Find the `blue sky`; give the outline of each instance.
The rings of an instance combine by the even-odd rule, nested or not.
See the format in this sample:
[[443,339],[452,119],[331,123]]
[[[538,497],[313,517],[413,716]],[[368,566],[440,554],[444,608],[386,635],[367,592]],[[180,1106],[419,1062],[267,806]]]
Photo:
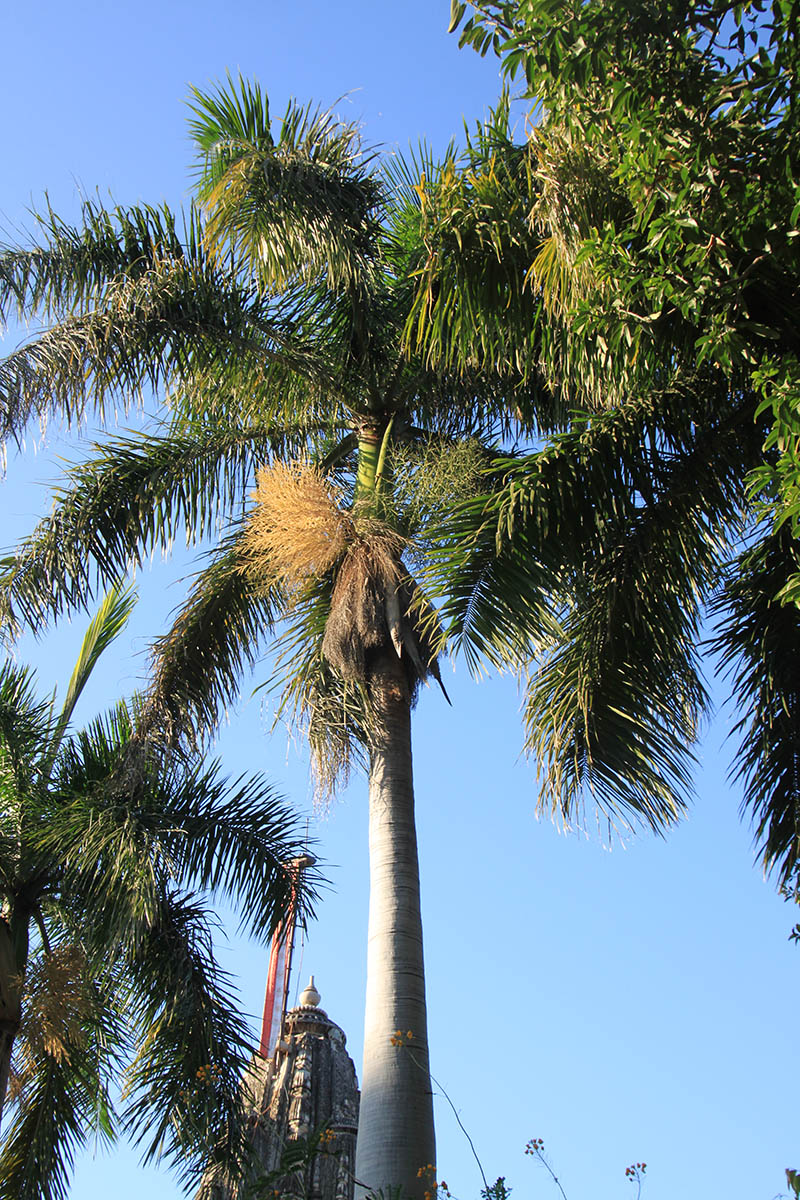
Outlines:
[[[521,1196],[554,1197],[553,1183],[522,1151],[530,1137],[541,1137],[570,1200],[634,1200],[623,1171],[633,1161],[647,1161],[646,1200],[771,1199],[784,1188],[784,1167],[798,1165],[796,1007],[800,951],[787,940],[794,917],[755,866],[751,833],[738,819],[739,790],[727,781],[729,711],[714,719],[699,750],[696,803],[688,820],[663,841],[645,835],[609,851],[601,834],[564,836],[535,814],[536,766],[523,760],[517,684],[508,679],[472,681],[461,663],[444,669],[452,710],[433,689],[423,695],[415,717],[416,775],[433,1070],[455,1103],[491,1179],[502,1173]],[[63,4],[45,0],[33,9],[15,7],[4,16],[3,135],[0,223],[8,238],[25,225],[25,211],[48,191],[56,212],[75,216],[82,192],[121,202],[185,200],[190,186],[185,100],[189,88],[240,70],[261,80],[278,112],[289,95],[319,101],[363,122],[366,140],[390,152],[424,136],[439,150],[489,105],[499,89],[498,63],[459,49],[446,33],[449,0],[318,2],[205,3]],[[366,789],[360,778],[323,814],[314,814],[303,746],[281,731],[268,737],[269,717],[252,690],[266,675],[266,667],[247,683],[216,748],[231,772],[263,770],[311,816],[311,829],[332,884],[302,949],[301,976],[314,972],[328,1014],[342,1026],[359,1069],[367,902]],[[191,567],[180,557],[144,573],[130,638],[111,653],[82,709],[83,717],[142,681],[147,646],[181,596],[179,580]],[[55,432],[43,446],[32,435],[22,456],[10,455],[0,515],[0,546],[10,547],[48,507],[47,482],[74,448]],[[121,1149],[79,1161],[72,1195],[84,1200],[139,1198],[173,1200],[181,1190],[164,1170],[139,1171],[134,1151]],[[445,1102],[438,1100],[439,1171],[459,1200],[477,1197],[481,1181],[466,1142]],[[80,617],[17,652],[39,665],[43,687],[66,680],[85,620]],[[234,925],[220,941],[220,955],[241,980],[242,1008],[256,1015],[262,1002],[267,954],[237,939]]]

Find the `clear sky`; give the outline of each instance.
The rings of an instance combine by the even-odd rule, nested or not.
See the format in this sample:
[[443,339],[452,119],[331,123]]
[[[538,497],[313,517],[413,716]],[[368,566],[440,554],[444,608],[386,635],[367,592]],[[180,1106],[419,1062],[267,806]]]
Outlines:
[[[624,1170],[633,1161],[647,1162],[645,1200],[770,1200],[785,1188],[784,1167],[800,1165],[797,1113],[797,1003],[800,950],[787,941],[794,916],[754,864],[751,832],[738,818],[739,792],[727,779],[733,712],[718,715],[700,746],[696,803],[688,820],[663,841],[645,835],[609,852],[601,836],[564,836],[535,814],[536,765],[522,760],[518,694],[511,679],[472,681],[458,663],[445,677],[453,709],[433,690],[424,693],[415,716],[416,779],[428,979],[432,1068],[469,1130],[490,1180],[502,1173],[519,1196],[555,1197],[552,1181],[522,1153],[528,1138],[541,1137],[570,1200],[635,1200]],[[498,63],[461,50],[447,32],[449,0],[346,0],[334,6],[317,0],[234,0],[225,7],[202,0],[141,0],[136,5],[42,0],[35,7],[9,6],[3,18],[3,172],[0,178],[0,222],[8,238],[25,223],[25,209],[48,191],[56,212],[74,217],[82,193],[180,205],[190,186],[185,100],[190,83],[201,85],[237,70],[260,79],[278,110],[289,95],[336,105],[344,116],[363,120],[366,139],[388,152],[424,136],[439,149],[484,111],[499,89]],[[282,733],[267,737],[268,718],[251,691],[267,674],[264,668],[248,681],[217,747],[230,771],[262,770],[311,817],[311,832],[331,883],[302,949],[299,986],[314,972],[325,1009],[344,1029],[359,1070],[367,915],[366,788],[361,778],[323,814],[313,814],[304,749]],[[108,659],[78,717],[133,689],[145,674],[147,644],[179,600],[186,559],[145,571],[131,635]],[[44,481],[58,477],[58,457],[72,453],[66,440],[56,437],[9,459],[0,505],[0,547],[10,547],[49,505]],[[121,1148],[79,1161],[72,1194],[82,1200],[174,1200],[181,1191],[166,1171],[138,1169],[135,1152]],[[459,1200],[478,1197],[480,1178],[463,1135],[442,1099],[437,1100],[438,1170]],[[39,665],[43,687],[66,681],[85,620],[78,619],[18,653]],[[233,929],[221,939],[220,954],[240,979],[243,1010],[256,1015],[262,1002],[267,954],[237,939]]]

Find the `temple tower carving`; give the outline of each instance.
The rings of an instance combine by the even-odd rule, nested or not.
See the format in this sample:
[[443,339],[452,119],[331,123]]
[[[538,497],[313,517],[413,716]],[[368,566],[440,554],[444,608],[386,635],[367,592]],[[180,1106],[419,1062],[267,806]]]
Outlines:
[[[285,1013],[282,1024],[282,1034],[270,1059],[256,1055],[242,1082],[252,1114],[252,1139],[258,1162],[265,1175],[274,1174],[270,1186],[280,1198],[303,1200],[353,1200],[355,1152],[358,1117],[359,1094],[354,1063],[347,1052],[345,1035],[320,1006],[320,997],[313,980],[301,994],[298,1006]],[[318,1149],[311,1159],[279,1175],[286,1146],[315,1136],[325,1129]],[[223,1184],[205,1179],[196,1200],[243,1200],[244,1190],[235,1184]]]

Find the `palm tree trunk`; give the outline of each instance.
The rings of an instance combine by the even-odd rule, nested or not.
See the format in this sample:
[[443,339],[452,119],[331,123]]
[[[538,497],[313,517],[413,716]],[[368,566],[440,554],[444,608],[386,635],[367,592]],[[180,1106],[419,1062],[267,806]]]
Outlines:
[[28,954],[28,936],[27,919],[15,913],[8,920],[0,916],[0,1125],[8,1088],[13,1046],[21,1022],[22,980]]
[[436,1157],[429,1067],[418,862],[415,827],[409,697],[401,662],[390,648],[372,679],[371,690],[378,717],[371,748],[369,840],[370,866],[370,892],[364,1056],[355,1174],[360,1186],[371,1191],[401,1186],[406,1197],[421,1197],[432,1174],[426,1174]]

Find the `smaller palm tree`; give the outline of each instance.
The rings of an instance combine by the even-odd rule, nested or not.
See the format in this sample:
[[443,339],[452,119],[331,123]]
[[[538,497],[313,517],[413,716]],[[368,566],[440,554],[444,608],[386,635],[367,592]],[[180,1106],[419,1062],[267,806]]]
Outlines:
[[[75,705],[100,654],[124,626],[135,599],[129,589],[110,592],[89,627],[61,709],[37,699],[31,670],[7,664],[0,671],[0,1112],[7,1103],[13,1117],[0,1151],[0,1199],[60,1200],[65,1196],[74,1154],[91,1133],[110,1141],[121,1123],[144,1147],[144,1160],[165,1157],[187,1178],[210,1163],[241,1170],[247,1149],[238,1080],[250,1040],[225,977],[213,959],[207,894],[223,894],[240,908],[243,923],[257,936],[268,937],[293,899],[293,875],[286,865],[301,849],[294,816],[260,778],[223,782],[216,764],[203,768],[188,755],[159,752],[136,734],[136,706],[122,703],[78,733],[69,728]],[[121,1087],[124,1109],[118,1119],[109,1097]]]

